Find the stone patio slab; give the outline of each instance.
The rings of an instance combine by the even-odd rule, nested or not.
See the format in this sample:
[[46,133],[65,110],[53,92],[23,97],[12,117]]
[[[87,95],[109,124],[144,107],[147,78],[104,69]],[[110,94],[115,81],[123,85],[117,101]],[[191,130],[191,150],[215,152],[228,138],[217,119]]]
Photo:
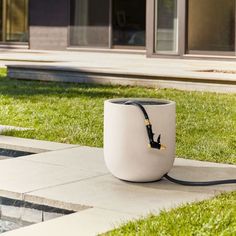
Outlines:
[[75,204],[87,205],[95,207],[114,211],[142,216],[152,212],[157,213],[162,209],[167,209],[178,206],[180,204],[187,202],[199,201],[214,196],[213,194],[201,192],[192,192],[172,190],[173,189],[165,190],[161,190],[138,184],[129,183],[121,181],[110,175],[100,176],[95,178],[59,186],[31,192],[26,194],[25,197],[26,201],[37,203],[40,198],[47,199],[53,199],[62,202],[69,202]]
[[[71,210],[80,211],[79,213],[74,214],[7,233],[6,235],[49,235],[44,232],[51,232],[51,235],[95,235],[111,229],[122,221],[139,217],[144,216],[150,213],[159,213],[161,210],[176,207],[182,204],[207,199],[225,191],[232,191],[236,190],[236,185],[223,185],[207,187],[190,187],[177,185],[164,180],[157,182],[144,184],[124,182],[112,176],[106,168],[103,158],[103,149],[78,146],[70,146],[64,145],[65,149],[60,149],[63,145],[53,143],[50,149],[50,142],[44,142],[45,147],[51,150],[57,146],[59,150],[52,151],[11,159],[0,161],[0,196],[17,199],[36,204],[46,205],[59,208]],[[236,178],[236,166],[232,165],[220,164],[182,159],[176,158],[174,167],[170,172],[170,176],[186,180],[199,180],[203,181],[221,179]],[[30,143],[29,140],[23,140],[23,143]]]
[[[173,202],[177,204],[196,200],[200,200],[224,191],[231,191],[236,190],[236,185],[222,185],[206,187],[190,187],[177,185],[165,180],[154,183],[142,184],[128,183],[117,179],[109,174],[93,178],[54,187],[51,187],[37,191],[29,192],[24,196],[26,200],[34,203],[38,203],[44,199],[51,199],[51,201],[68,202],[75,204],[81,204],[88,205],[105,209],[114,210],[122,212],[139,214],[148,212],[152,210],[158,210],[162,208],[171,207]],[[236,178],[236,166],[221,164],[181,159],[177,158],[173,169],[171,170],[170,175],[177,178],[193,181],[202,181],[222,179]],[[83,147],[62,151],[65,153],[70,153],[70,158],[75,159],[70,163],[80,165],[82,160],[82,164],[80,168],[89,170],[93,170],[94,162],[98,162],[101,168],[106,170],[102,155],[102,149],[96,149]],[[36,161],[48,161],[55,164],[56,156],[55,158],[49,157],[49,159],[39,159]],[[66,165],[71,162],[63,163],[63,155],[59,161],[59,163]],[[85,161],[83,154],[87,155]],[[30,156],[24,158],[29,160]],[[96,156],[96,152],[101,154]]]
[[[23,50],[0,50],[0,67],[8,65],[8,75],[10,78],[38,80],[77,82],[90,82],[116,84],[124,84],[155,87],[162,88],[174,88],[188,90],[213,91],[235,93],[236,89],[235,78],[235,61],[209,60],[193,60],[193,56],[190,61],[189,55],[184,55],[185,59],[151,58],[146,58],[144,51],[138,54],[127,53],[114,53],[117,50],[113,49],[113,53],[95,52],[78,51],[45,51]],[[210,60],[211,56],[205,57]]]
[[103,158],[103,149],[99,148],[95,148],[80,146],[82,147],[77,147],[63,150],[34,155],[22,157],[21,159],[26,160],[34,161],[35,162],[51,164],[74,168],[90,172],[90,171],[94,171],[98,173],[104,174],[108,173],[108,171],[105,165]]
[[100,173],[93,171],[86,171],[74,168],[66,167],[57,165],[42,163],[33,162],[28,160],[16,159],[9,160],[4,160],[0,162],[0,196],[22,200],[24,200],[25,193],[30,192],[37,190],[59,185],[90,178],[101,175]]
[[29,139],[12,137],[0,135],[0,148],[12,149],[22,151],[28,152],[32,152],[39,153],[47,151],[59,150],[69,148],[78,147],[79,145],[64,144],[62,143],[53,142],[38,140]]

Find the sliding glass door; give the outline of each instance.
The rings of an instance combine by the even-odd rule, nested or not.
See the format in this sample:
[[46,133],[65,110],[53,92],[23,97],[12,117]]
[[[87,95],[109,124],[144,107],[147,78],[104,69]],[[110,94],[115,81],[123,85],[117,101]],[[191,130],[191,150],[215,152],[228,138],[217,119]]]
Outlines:
[[176,54],[178,51],[178,28],[177,7],[177,0],[156,0],[155,5],[155,50],[157,53],[166,54]]
[[112,30],[113,28],[112,41],[113,47],[121,47],[136,48],[140,47],[141,48],[145,48],[146,44],[146,0],[112,0]]
[[132,49],[133,48],[145,48],[146,42],[145,43],[146,37],[145,35],[146,31],[146,0],[70,0],[70,38],[69,45],[79,47],[88,47],[111,48],[119,47]]
[[0,3],[0,19],[1,17],[0,24],[1,29],[0,32],[0,41],[5,42],[28,42],[28,0],[1,0]]
[[224,54],[226,55],[235,52],[235,0],[188,0],[188,18],[187,39],[188,37],[187,49],[188,53],[215,54],[221,55]]
[[109,47],[109,0],[71,0],[70,3],[70,13],[71,11],[70,20],[70,46],[95,47]]

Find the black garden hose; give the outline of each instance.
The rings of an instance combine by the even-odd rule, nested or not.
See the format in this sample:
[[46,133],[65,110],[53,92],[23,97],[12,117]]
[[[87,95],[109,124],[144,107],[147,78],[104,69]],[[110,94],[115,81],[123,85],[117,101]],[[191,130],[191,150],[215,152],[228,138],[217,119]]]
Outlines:
[[163,178],[165,178],[170,181],[177,184],[187,186],[211,186],[215,185],[230,184],[236,184],[236,179],[219,180],[213,181],[202,181],[204,182],[187,181],[176,179],[172,177],[167,174],[163,176],[165,177]]
[[[144,115],[146,128],[148,137],[149,139],[149,147],[151,148],[160,149],[158,150],[165,148],[164,145],[161,144],[161,135],[158,136],[157,141],[156,143],[154,140],[154,134],[152,130],[152,126],[147,112],[143,105],[137,101],[128,101],[124,103],[126,104],[124,105],[132,105],[137,107],[141,110],[143,115]],[[167,174],[166,173],[163,177],[172,182],[180,185],[189,186],[209,186],[227,184],[236,184],[236,179],[217,180],[215,181],[206,181],[200,182],[196,181],[188,181],[176,179],[172,177]]]

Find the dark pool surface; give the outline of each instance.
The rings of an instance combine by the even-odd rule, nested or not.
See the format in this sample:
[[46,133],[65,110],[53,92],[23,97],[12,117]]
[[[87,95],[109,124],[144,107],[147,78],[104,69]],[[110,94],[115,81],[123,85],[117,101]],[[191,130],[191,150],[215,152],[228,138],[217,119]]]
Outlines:
[[13,230],[30,225],[43,222],[66,215],[70,214],[75,213],[75,211],[59,208],[57,208],[45,205],[36,204],[21,200],[14,199],[2,197],[0,195],[0,211],[1,215],[0,224],[0,234],[8,231]]
[[35,154],[35,153],[20,151],[16,150],[6,149],[0,148],[0,156],[5,157],[10,157],[14,158],[23,156]]

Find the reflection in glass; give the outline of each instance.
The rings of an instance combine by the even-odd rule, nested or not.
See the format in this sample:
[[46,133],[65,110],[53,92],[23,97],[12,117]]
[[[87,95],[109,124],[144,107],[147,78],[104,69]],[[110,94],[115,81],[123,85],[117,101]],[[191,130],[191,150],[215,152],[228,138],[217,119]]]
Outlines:
[[189,17],[188,22],[188,50],[213,51],[235,51],[235,0],[189,0],[189,4],[188,13]]
[[113,0],[113,17],[112,21],[113,31],[113,45],[128,46],[145,46],[146,42],[145,43],[146,9],[146,0]]
[[6,31],[5,40],[8,41],[13,41],[24,42],[28,41],[28,1],[26,0],[7,0],[6,3],[6,23],[5,28],[6,26]]
[[70,4],[71,8],[70,29],[70,45],[75,46],[85,46],[104,47],[108,47],[109,43],[109,0],[71,0]]
[[1,41],[12,42],[27,42],[28,40],[28,0],[2,0],[1,2],[0,0],[1,6]]
[[177,0],[156,0],[156,51],[159,52],[177,52],[178,48],[177,47],[177,37],[178,37],[177,33],[178,33],[177,29],[178,25],[177,14]]

